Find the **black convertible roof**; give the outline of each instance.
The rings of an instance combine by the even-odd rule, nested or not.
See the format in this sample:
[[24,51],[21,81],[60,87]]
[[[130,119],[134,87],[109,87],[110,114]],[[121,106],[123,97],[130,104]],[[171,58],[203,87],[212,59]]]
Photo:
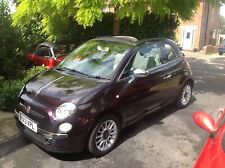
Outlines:
[[140,45],[144,43],[156,43],[162,41],[168,41],[174,43],[174,41],[170,39],[164,38],[153,38],[141,40],[138,40],[137,38],[130,36],[105,36],[101,37],[98,37],[94,39],[101,40],[116,41],[120,42],[125,43],[136,45]]
[[45,42],[41,43],[37,46],[45,46],[55,48],[57,46],[55,44],[48,42]]
[[130,36],[105,36],[101,37],[98,37],[94,39],[100,40],[115,41],[119,42],[133,44],[134,46],[137,42],[139,40],[134,37]]

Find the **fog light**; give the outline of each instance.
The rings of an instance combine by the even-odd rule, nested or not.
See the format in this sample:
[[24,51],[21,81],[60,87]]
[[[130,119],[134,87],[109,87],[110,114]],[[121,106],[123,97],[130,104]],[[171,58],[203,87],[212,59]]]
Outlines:
[[59,128],[60,131],[65,133],[68,132],[72,129],[72,125],[69,123],[64,123],[60,125]]

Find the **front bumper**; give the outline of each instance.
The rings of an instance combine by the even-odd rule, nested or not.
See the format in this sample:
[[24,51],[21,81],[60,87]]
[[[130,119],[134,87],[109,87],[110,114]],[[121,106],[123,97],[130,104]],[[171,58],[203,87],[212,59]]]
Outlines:
[[79,152],[83,151],[86,143],[85,136],[79,136],[70,134],[62,133],[55,133],[49,132],[40,128],[38,128],[38,132],[36,133],[31,130],[25,126],[19,121],[18,116],[19,115],[17,111],[15,109],[15,116],[17,125],[26,137],[36,144],[37,145],[47,151],[55,153],[66,153]]

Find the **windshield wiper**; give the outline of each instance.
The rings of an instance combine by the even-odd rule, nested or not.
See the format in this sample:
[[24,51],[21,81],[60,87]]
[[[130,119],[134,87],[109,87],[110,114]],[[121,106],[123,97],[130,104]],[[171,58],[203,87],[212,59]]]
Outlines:
[[88,76],[88,74],[82,72],[72,69],[64,67],[57,67],[56,69],[61,71],[65,71],[64,70],[68,72],[68,71],[78,73],[83,75]]
[[61,67],[56,67],[55,69],[60,71],[69,70],[71,70],[69,68]]
[[109,78],[100,76],[98,75],[92,75],[85,73],[75,70],[70,70],[72,71],[86,76],[90,78],[102,79],[111,80]]
[[110,78],[105,77],[97,75],[90,75],[88,76],[94,78],[99,79],[103,79],[110,80]]
[[72,69],[67,69],[70,70],[72,72],[78,73],[86,76],[90,76],[89,75],[83,72]]
[[55,69],[62,71],[66,70],[68,72],[69,71],[75,73],[73,72],[78,73],[80,74],[91,78],[102,79],[111,80],[109,78],[100,76],[98,75],[92,75],[82,72],[78,71],[74,69],[70,69],[65,67],[58,67]]

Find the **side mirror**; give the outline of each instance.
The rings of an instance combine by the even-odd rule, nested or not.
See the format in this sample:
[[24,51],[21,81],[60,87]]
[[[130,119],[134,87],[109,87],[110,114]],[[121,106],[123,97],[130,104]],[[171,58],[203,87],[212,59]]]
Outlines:
[[211,134],[216,131],[218,130],[218,128],[215,122],[215,121],[211,115],[205,112],[195,112],[193,115],[193,119],[198,126],[205,130],[210,134]]
[[147,71],[140,69],[135,69],[133,72],[134,76],[137,77],[143,77],[149,74]]

